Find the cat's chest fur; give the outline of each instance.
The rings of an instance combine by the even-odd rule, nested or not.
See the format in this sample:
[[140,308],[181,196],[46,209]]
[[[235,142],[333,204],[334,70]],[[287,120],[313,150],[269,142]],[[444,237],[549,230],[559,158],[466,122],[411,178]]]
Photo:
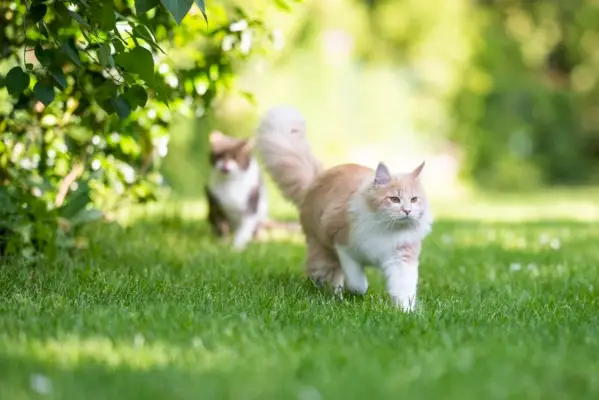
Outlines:
[[422,223],[400,229],[392,229],[390,225],[380,221],[372,214],[366,211],[363,208],[359,207],[350,212],[351,218],[349,224],[348,244],[345,247],[353,256],[358,261],[363,265],[375,266],[379,266],[397,256],[400,249],[405,246],[420,243],[430,230],[430,226],[426,223]]
[[210,179],[209,188],[212,193],[217,199],[220,206],[231,220],[238,221],[245,215],[251,211],[251,197],[257,190],[261,192],[262,188],[258,166],[255,160],[252,160],[247,170],[239,172],[233,175],[223,175],[216,171],[212,171]]

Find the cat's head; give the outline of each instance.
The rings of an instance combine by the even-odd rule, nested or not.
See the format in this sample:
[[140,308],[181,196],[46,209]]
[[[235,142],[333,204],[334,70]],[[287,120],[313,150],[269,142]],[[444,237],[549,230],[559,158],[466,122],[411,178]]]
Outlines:
[[252,143],[247,139],[240,139],[234,138],[217,131],[212,131],[209,136],[210,152],[210,163],[213,169],[224,175],[235,175],[247,170],[250,164],[252,157]]
[[388,222],[390,226],[398,224],[400,225],[422,222],[429,224],[432,220],[427,196],[421,183],[419,177],[425,163],[423,162],[411,172],[397,175],[392,175],[384,163],[379,163],[375,172],[375,175],[369,189],[366,193],[366,198],[370,208],[382,217],[382,222]]

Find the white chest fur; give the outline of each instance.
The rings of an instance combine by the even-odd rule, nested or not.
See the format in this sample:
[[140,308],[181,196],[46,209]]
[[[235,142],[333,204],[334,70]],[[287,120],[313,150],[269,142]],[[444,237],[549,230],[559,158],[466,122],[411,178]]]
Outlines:
[[418,243],[430,232],[431,226],[429,221],[423,221],[413,226],[407,227],[399,230],[397,226],[392,227],[390,223],[379,220],[375,214],[361,201],[356,201],[350,207],[350,219],[349,242],[346,248],[353,256],[357,261],[364,265],[375,266],[380,266],[397,254],[397,249],[404,245]]
[[[256,161],[252,160],[247,170],[236,171],[235,173],[225,175],[221,174],[217,171],[212,171],[209,185],[210,189],[217,198],[224,212],[235,222],[239,222],[247,211],[249,198],[253,190],[260,184],[259,167]],[[260,196],[258,211],[262,213],[265,206],[263,196]]]

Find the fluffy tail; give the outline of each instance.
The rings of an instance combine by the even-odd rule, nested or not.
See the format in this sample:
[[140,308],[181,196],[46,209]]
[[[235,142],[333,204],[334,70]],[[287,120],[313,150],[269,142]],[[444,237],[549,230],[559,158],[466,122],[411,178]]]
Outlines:
[[322,165],[314,156],[306,137],[305,121],[301,113],[292,107],[279,106],[269,110],[262,119],[257,130],[256,149],[263,161],[266,168],[285,197],[297,206],[301,204],[305,193],[316,177],[322,170]]

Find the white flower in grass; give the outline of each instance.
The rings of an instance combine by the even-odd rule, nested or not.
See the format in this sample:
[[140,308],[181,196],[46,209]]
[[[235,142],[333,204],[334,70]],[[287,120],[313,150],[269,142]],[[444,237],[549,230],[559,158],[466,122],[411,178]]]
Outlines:
[[539,242],[544,245],[548,243],[550,239],[549,235],[546,233],[542,233],[539,238]]
[[48,394],[52,392],[52,382],[47,376],[40,374],[33,374],[30,378],[30,385],[31,389],[39,394],[43,395]]
[[311,386],[310,387],[306,387],[302,389],[298,395],[298,400],[320,400],[322,397],[321,393],[315,387]]
[[448,234],[443,234],[441,238],[442,242],[447,245],[451,244],[453,242],[453,238]]
[[145,340],[144,336],[140,333],[137,333],[134,338],[133,343],[133,347],[135,348],[139,348],[144,346]]
[[561,246],[561,242],[559,238],[553,238],[550,242],[550,247],[555,250],[558,250]]
[[510,271],[520,271],[522,267],[523,266],[519,263],[511,263],[510,266]]

